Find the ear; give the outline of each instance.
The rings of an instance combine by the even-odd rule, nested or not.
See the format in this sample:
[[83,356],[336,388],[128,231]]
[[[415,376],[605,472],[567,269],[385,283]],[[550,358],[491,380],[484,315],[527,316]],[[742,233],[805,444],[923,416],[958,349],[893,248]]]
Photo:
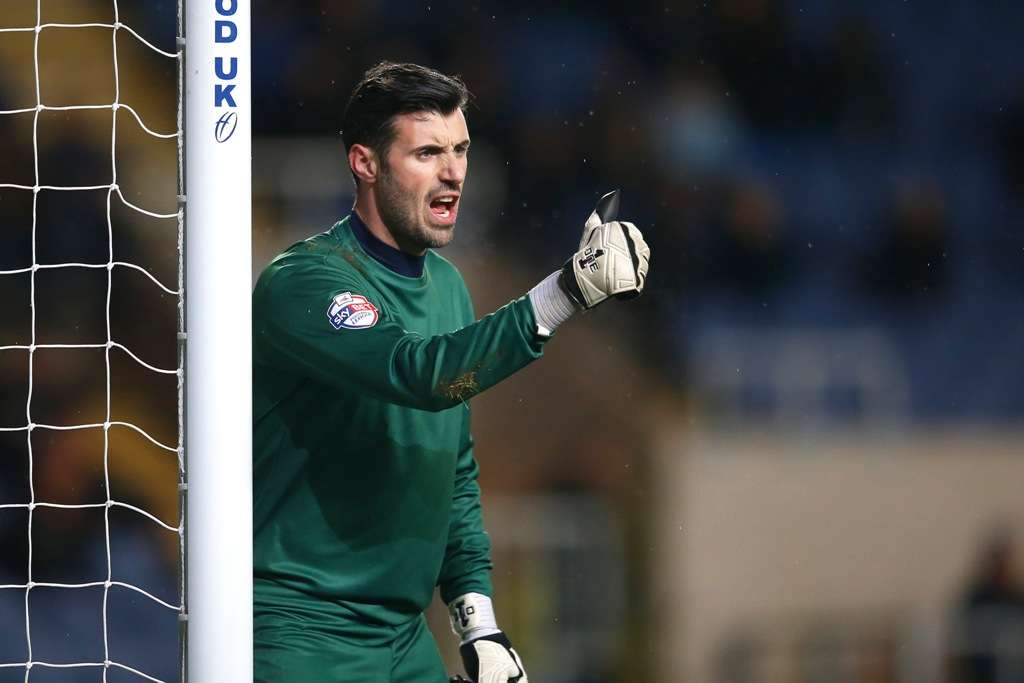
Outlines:
[[375,181],[379,171],[379,162],[373,150],[365,145],[355,144],[349,149],[348,156],[348,160],[351,171],[362,181],[371,183]]

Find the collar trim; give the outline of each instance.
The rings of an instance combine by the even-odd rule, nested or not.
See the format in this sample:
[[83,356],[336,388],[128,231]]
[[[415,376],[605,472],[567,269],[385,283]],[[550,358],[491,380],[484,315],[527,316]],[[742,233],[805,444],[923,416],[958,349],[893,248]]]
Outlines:
[[422,276],[425,257],[409,254],[386,244],[370,232],[367,226],[353,209],[349,216],[349,223],[356,238],[365,251],[375,259],[390,270],[400,275],[413,278],[418,278]]

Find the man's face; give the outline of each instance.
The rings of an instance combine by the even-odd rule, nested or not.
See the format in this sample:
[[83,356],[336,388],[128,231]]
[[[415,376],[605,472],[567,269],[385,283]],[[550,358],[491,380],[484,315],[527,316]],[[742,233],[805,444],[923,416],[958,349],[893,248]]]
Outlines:
[[381,166],[381,170],[374,188],[378,212],[400,247],[409,253],[422,253],[425,249],[443,247],[451,241],[468,164],[469,135],[465,118],[460,109],[448,115],[427,112],[399,115],[394,120],[395,137]]

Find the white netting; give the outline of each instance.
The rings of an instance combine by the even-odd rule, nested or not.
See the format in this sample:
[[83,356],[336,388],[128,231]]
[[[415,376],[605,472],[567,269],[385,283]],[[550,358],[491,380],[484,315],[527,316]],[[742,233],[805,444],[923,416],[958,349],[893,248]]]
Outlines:
[[[24,432],[28,455],[28,500],[5,501],[0,497],[0,511],[27,510],[27,580],[23,583],[0,583],[0,591],[23,591],[27,660],[0,662],[0,671],[23,668],[26,682],[34,668],[100,668],[105,682],[110,669],[125,671],[148,680],[161,680],[127,663],[123,655],[112,648],[108,638],[111,618],[107,608],[115,591],[126,591],[170,611],[183,614],[183,582],[179,581],[176,605],[131,582],[122,580],[114,571],[111,546],[111,510],[125,510],[177,536],[177,548],[183,548],[183,527],[180,504],[177,520],[165,521],[141,507],[116,497],[117,491],[111,488],[111,430],[130,430],[169,454],[177,463],[179,498],[184,483],[182,404],[184,374],[182,349],[179,342],[176,367],[157,367],[112,337],[111,304],[114,270],[125,269],[143,274],[156,289],[177,299],[178,341],[184,339],[183,308],[183,211],[168,213],[149,210],[127,199],[118,182],[118,111],[125,110],[144,133],[158,139],[177,139],[177,181],[180,194],[182,182],[181,52],[163,51],[122,21],[117,0],[112,1],[112,22],[46,23],[41,0],[36,0],[34,25],[0,28],[0,42],[16,34],[33,34],[34,106],[0,110],[0,119],[32,114],[32,151],[34,180],[32,184],[8,183],[0,176],[0,190],[32,192],[31,262],[15,268],[0,269],[0,276],[29,276],[31,330],[28,344],[0,345],[0,352],[25,353],[29,372],[24,423],[0,425],[0,433]],[[76,105],[43,101],[40,62],[40,36],[57,29],[109,29],[113,58],[113,102]],[[67,112],[105,109],[111,113],[110,182],[86,185],[53,185],[40,175],[40,117],[46,112]],[[33,519],[45,510],[102,510],[107,574],[103,580],[72,583],[33,580]],[[104,420],[75,424],[49,424],[34,418],[33,392],[37,355],[41,350],[102,350],[105,381]],[[37,343],[37,275],[42,271],[73,269],[106,271],[105,338],[89,343]],[[104,502],[79,504],[58,503],[37,498],[33,434],[43,430],[59,432],[90,430],[102,431]],[[38,659],[33,646],[33,592],[42,589],[102,589],[102,658],[91,661],[63,661],[52,653]],[[98,192],[106,193],[107,261],[40,263],[37,257],[37,220],[42,196],[49,192]],[[177,377],[178,439],[176,444],[163,443],[134,422],[118,419],[111,409],[111,358],[113,353],[122,354],[149,372]],[[177,130],[163,133],[153,130],[130,104],[121,102],[121,68],[118,63],[119,41],[131,41],[173,62],[178,82]],[[170,287],[142,265],[114,259],[115,209],[118,205],[162,222],[174,222],[177,233],[178,281]],[[177,644],[168,644],[177,653]],[[180,16],[177,29],[181,35]]]

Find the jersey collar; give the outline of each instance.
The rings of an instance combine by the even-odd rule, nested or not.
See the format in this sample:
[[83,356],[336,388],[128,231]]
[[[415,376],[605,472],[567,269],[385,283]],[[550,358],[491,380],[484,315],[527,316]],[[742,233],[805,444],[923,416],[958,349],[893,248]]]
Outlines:
[[402,251],[388,245],[372,234],[354,209],[350,214],[349,221],[353,234],[366,252],[393,272],[407,277],[418,278],[423,274],[424,256],[416,256]]

